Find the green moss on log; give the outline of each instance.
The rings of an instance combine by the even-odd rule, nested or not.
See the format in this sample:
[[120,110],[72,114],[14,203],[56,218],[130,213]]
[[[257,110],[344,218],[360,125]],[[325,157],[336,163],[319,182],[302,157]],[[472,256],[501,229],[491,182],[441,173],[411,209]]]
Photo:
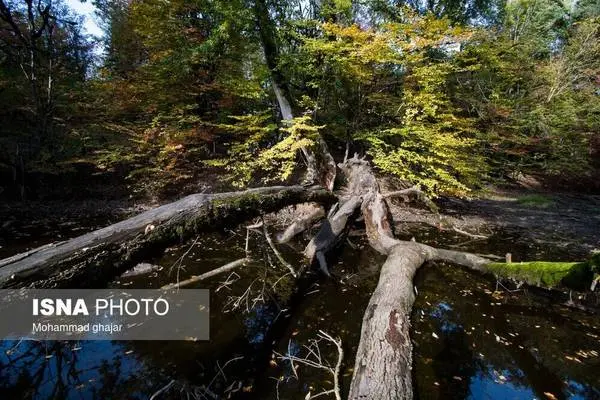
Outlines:
[[109,280],[121,273],[129,267],[150,257],[157,255],[170,245],[183,242],[202,232],[218,230],[236,225],[245,220],[274,211],[291,204],[316,201],[327,204],[333,202],[335,197],[323,189],[308,189],[298,186],[266,189],[248,193],[243,192],[216,194],[209,200],[194,207],[185,208],[173,213],[171,217],[147,232],[140,227],[137,232],[133,231],[130,235],[106,241],[85,250],[80,250],[49,261],[46,265],[22,275],[14,274],[10,278],[0,282],[0,287],[20,287],[27,286],[39,288],[58,287],[102,287]]
[[500,277],[512,279],[532,285],[551,288],[561,285],[576,290],[585,290],[589,289],[593,276],[594,269],[590,261],[582,262],[557,262],[534,261],[530,262],[504,263],[491,263],[486,266],[490,272],[495,274]]

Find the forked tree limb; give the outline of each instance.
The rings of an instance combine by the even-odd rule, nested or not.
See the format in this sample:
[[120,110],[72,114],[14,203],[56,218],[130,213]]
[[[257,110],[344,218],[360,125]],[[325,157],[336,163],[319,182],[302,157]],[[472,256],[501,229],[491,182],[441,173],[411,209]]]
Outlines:
[[281,244],[289,242],[292,239],[299,234],[309,229],[312,225],[325,216],[325,210],[320,204],[310,204],[310,210],[304,215],[299,215],[295,221],[291,224],[281,233],[276,236],[276,241]]
[[[369,242],[374,249],[388,257],[381,270],[379,281],[365,312],[361,329],[361,337],[356,356],[354,371],[348,398],[352,400],[362,399],[366,400],[413,399],[411,370],[412,362],[412,345],[409,334],[411,310],[415,299],[413,279],[417,270],[427,261],[439,260],[466,267],[473,270],[510,279],[516,275],[527,277],[514,272],[520,268],[517,264],[494,263],[487,259],[473,254],[436,248],[415,242],[397,240],[393,233],[393,223],[384,197],[379,191],[379,187],[369,165],[366,161],[355,156],[340,166],[348,181],[348,193],[356,197],[362,197],[361,209]],[[554,268],[548,268],[552,275],[547,282],[558,282],[568,275],[580,273],[585,263],[555,263]],[[586,273],[591,272],[589,267]]]

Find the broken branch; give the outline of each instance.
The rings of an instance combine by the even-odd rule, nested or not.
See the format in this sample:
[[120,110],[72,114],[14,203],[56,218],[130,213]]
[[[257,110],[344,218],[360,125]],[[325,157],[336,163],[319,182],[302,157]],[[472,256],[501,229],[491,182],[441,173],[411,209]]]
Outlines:
[[240,266],[246,265],[251,262],[250,258],[245,257],[234,261],[215,269],[198,276],[193,276],[186,280],[162,286],[161,289],[167,290],[176,289],[193,284],[212,277],[232,270]]

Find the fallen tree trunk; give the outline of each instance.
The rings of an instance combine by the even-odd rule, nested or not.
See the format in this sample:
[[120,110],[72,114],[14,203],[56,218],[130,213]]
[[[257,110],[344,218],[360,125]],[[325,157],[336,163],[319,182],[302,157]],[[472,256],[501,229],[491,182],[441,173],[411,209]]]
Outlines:
[[415,299],[413,279],[418,268],[428,261],[441,260],[502,278],[522,279],[531,284],[550,286],[561,284],[570,285],[570,278],[576,277],[575,282],[590,284],[593,277],[593,259],[585,263],[543,263],[537,271],[539,275],[530,275],[518,264],[494,263],[487,259],[473,254],[441,249],[410,241],[402,241],[395,239],[392,228],[393,224],[385,199],[380,193],[377,183],[368,163],[355,157],[340,165],[348,180],[348,189],[355,197],[362,196],[363,200],[361,208],[370,245],[379,252],[388,256],[381,270],[379,281],[365,312],[361,329],[361,337],[356,356],[354,371],[348,399],[386,400],[391,399],[412,399],[412,345],[409,334],[411,310]]
[[288,205],[305,202],[330,202],[333,196],[325,190],[317,187],[307,188],[300,186],[276,186],[219,194],[194,194],[172,203],[145,212],[132,218],[64,242],[44,246],[38,249],[0,261],[0,287],[17,287],[21,286],[42,287],[91,287],[105,282],[133,265],[173,244],[187,240],[198,232],[217,229],[255,216],[274,211]]

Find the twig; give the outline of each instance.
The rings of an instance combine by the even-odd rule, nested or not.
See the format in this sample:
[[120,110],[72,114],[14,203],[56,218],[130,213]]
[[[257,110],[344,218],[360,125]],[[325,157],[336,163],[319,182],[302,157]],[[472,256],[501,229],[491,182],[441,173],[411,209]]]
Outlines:
[[168,384],[164,386],[153,394],[149,399],[150,400],[154,400],[163,393],[167,391],[172,386],[177,382],[175,380],[171,380]]
[[[334,389],[324,391],[314,395],[308,394],[305,399],[311,399],[333,393],[335,396],[336,400],[341,400],[341,396],[339,384],[339,377],[344,354],[343,351],[341,339],[335,339],[327,333],[321,330],[319,330],[318,340],[313,339],[310,345],[304,346],[307,350],[308,354],[304,359],[290,354],[289,345],[288,348],[288,354],[285,356],[275,352],[279,359],[284,360],[288,360],[295,375],[297,376],[294,362],[318,369],[322,369],[327,371],[333,375],[334,383]],[[319,341],[323,339],[333,343],[337,347],[338,357],[335,367],[331,367],[324,362],[321,356],[319,345]]]
[[262,221],[260,221],[251,225],[246,226],[246,229],[251,229],[255,230],[263,226],[264,222]]
[[474,239],[487,239],[490,237],[488,236],[470,233],[462,230],[458,228],[453,226],[452,229],[452,230],[456,232],[464,235]]
[[[298,378],[298,377],[295,365],[293,359],[290,359],[291,368],[294,375],[297,380]],[[291,354],[291,338],[288,342],[288,351],[287,349],[288,354]]]
[[262,224],[263,228],[263,232],[266,239],[273,252],[280,262],[283,265],[289,270],[293,277],[297,278],[297,274],[295,270],[292,266],[292,265],[288,263],[277,249],[274,244],[267,230],[266,225],[267,224]]
[[210,271],[198,276],[193,276],[186,280],[179,282],[168,284],[161,287],[161,289],[166,290],[177,289],[184,286],[188,286],[192,284],[231,270],[240,266],[248,264],[252,260],[246,257],[229,263]]
[[[333,393],[335,393],[335,389],[331,389],[331,390],[324,391],[314,395],[310,395],[309,399],[314,399],[318,397],[327,395]],[[337,399],[337,396],[336,397]]]
[[181,263],[182,264],[185,257],[186,257],[196,244],[200,237],[201,236],[197,236],[186,252],[173,263],[169,269],[168,275],[169,274],[170,276],[175,265],[179,264],[177,268],[177,270],[176,281],[179,282],[179,275],[181,267]]
[[271,289],[274,290],[276,285],[284,278],[290,273],[287,273],[278,278],[276,282],[271,285]]
[[236,272],[232,272],[224,281],[220,282],[220,284],[215,291],[215,293],[216,293],[222,289],[225,288],[229,290],[230,290],[230,285],[234,283],[238,280],[240,279],[240,277]]
[[[238,296],[229,296],[226,303],[224,307],[225,312],[233,311],[241,307],[242,303],[244,303],[246,308],[245,312],[249,312],[251,310],[250,303],[250,295],[252,292],[252,288],[255,283],[259,280],[259,278],[255,278],[246,289],[242,295]],[[263,292],[253,299],[253,307],[263,296]],[[231,309],[227,309],[231,304]]]
[[247,228],[246,233],[245,248],[245,252],[247,258],[249,255],[249,240],[250,230],[248,229]]
[[327,333],[319,329],[319,333],[328,340],[335,344],[337,348],[338,352],[338,357],[334,372],[334,386],[335,396],[337,400],[341,400],[341,396],[340,392],[339,381],[340,372],[344,354],[343,351],[342,344],[340,339],[335,339]]
[[243,356],[239,356],[231,359],[224,364],[221,368],[217,360],[217,366],[219,370],[217,374],[216,374],[208,385],[207,388],[209,391],[211,386],[220,374],[222,375],[226,383],[227,379],[223,371],[223,369],[227,367],[228,364],[235,361],[240,360],[244,358]]

